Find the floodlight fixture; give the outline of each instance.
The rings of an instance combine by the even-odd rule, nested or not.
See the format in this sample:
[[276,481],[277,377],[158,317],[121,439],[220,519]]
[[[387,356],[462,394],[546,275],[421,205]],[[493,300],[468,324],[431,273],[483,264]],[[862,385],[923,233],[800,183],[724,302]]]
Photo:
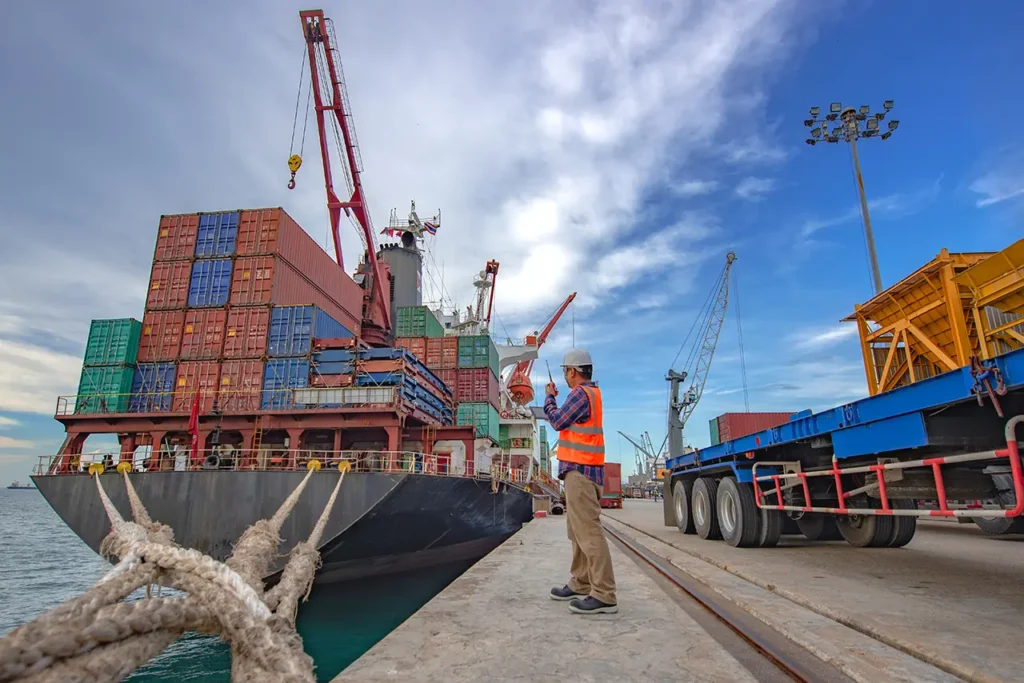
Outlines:
[[822,130],[821,129],[816,127],[811,130],[810,133],[814,138],[818,138],[822,134]]
[[898,120],[891,120],[888,124],[889,130],[892,131],[896,130],[898,128],[899,122]]
[[841,103],[835,102],[837,103],[831,103],[830,108],[830,112],[834,113],[838,113],[842,110],[842,106]]
[[866,126],[868,131],[878,130],[878,119],[873,118],[866,121]]
[[810,127],[816,122],[812,119],[806,119],[808,120],[804,120],[804,124],[806,127]]
[[816,117],[819,115],[820,111],[820,107],[815,106],[810,108],[810,112],[811,116]]
[[862,105],[860,108],[859,113],[863,115],[867,115],[870,111],[870,107],[867,105]]
[[817,141],[814,139],[809,138],[805,140],[806,143],[813,146],[814,145],[815,145]]
[[883,104],[884,109],[887,111],[891,110],[894,106],[894,101],[892,100],[886,100]]
[[881,138],[883,140],[885,140],[891,137],[892,133],[891,131],[887,131],[887,132],[882,133]]

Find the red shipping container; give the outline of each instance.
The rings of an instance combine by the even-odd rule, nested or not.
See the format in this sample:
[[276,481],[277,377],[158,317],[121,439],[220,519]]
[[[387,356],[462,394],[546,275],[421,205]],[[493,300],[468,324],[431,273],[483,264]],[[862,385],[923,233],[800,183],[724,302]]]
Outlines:
[[610,495],[622,493],[621,470],[621,464],[613,462],[606,461],[604,467],[604,481],[603,494]]
[[161,215],[153,262],[187,260],[194,258],[195,246],[198,229],[199,215],[194,213],[193,214]]
[[456,391],[457,385],[458,370],[448,369],[444,369],[440,370],[433,370],[434,374],[446,384],[452,393],[453,399]]
[[420,358],[431,370],[454,369],[458,367],[458,337],[445,337],[443,338],[429,338],[425,340],[425,358]]
[[201,392],[200,413],[207,413],[211,411],[219,388],[219,377],[221,364],[217,361],[187,361],[178,364],[174,395],[172,401],[172,412],[190,413],[194,402],[197,391]]
[[178,261],[176,262],[154,262],[152,269],[146,304],[146,310],[184,309],[188,301],[188,293],[192,268],[192,263],[188,261]]
[[401,337],[396,339],[395,346],[407,349],[422,362],[426,363],[426,338],[420,337]]
[[792,412],[765,412],[755,413],[726,413],[718,417],[719,436],[720,442],[725,442],[772,428],[788,422]]
[[489,368],[475,368],[471,369],[457,369],[456,385],[453,389],[456,402],[487,402],[497,408],[499,400],[498,380]]
[[442,364],[444,338],[427,338],[425,341],[425,358],[421,359],[428,368],[433,369],[440,369]]
[[[275,256],[289,266],[288,270],[275,263],[273,278],[283,280],[280,284],[275,282],[268,300],[250,302],[283,305],[317,304],[355,334],[359,333],[362,315],[363,291],[326,251],[281,208],[266,208],[241,211],[236,249],[238,257]],[[236,262],[235,273],[240,269]]]
[[262,384],[264,376],[264,361],[256,359],[226,361],[222,364],[220,374],[220,389],[218,393],[218,409],[227,412],[255,412],[260,409]]
[[229,309],[224,338],[223,357],[227,359],[260,358],[266,356],[266,349],[271,311],[270,307],[243,307]]
[[187,310],[182,338],[180,358],[184,360],[211,360],[221,358],[224,346],[224,337],[228,311],[223,308],[197,309]]
[[334,388],[351,386],[353,379],[352,375],[327,375],[313,374],[310,382],[313,387],[323,387]]
[[175,311],[146,311],[143,320],[138,355],[138,362],[144,363],[173,361],[177,359],[180,351],[185,315],[185,310]]

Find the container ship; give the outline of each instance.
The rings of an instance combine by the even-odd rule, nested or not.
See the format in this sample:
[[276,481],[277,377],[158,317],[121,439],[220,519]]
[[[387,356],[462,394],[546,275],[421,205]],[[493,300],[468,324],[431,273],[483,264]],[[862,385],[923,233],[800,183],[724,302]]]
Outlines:
[[[437,230],[439,219],[420,221],[414,206],[407,220],[392,219],[383,231],[398,241],[379,246],[363,196],[359,156],[332,25],[319,10],[300,14],[308,58],[321,142],[343,141],[339,156],[351,196],[343,202],[334,191],[329,150],[321,146],[335,256],[331,258],[282,207],[163,215],[159,220],[145,308],[141,317],[91,321],[77,394],[57,398],[56,417],[67,433],[58,454],[42,459],[32,480],[66,524],[95,551],[111,529],[90,474],[100,475],[114,505],[129,519],[130,507],[119,469],[125,469],[153,518],[173,528],[176,542],[223,560],[246,527],[272,514],[299,483],[313,460],[322,465],[282,530],[281,559],[267,578],[273,580],[294,544],[307,537],[338,479],[337,464],[351,466],[323,537],[318,581],[339,581],[482,557],[533,517],[536,494],[558,495],[558,484],[549,476],[546,435],[533,402],[528,368],[571,296],[543,330],[519,345],[495,345],[488,330],[498,263],[491,260],[477,280],[477,306],[464,314],[423,305],[423,241]],[[352,277],[344,270],[339,232],[342,214],[351,217],[366,247]],[[86,447],[90,435],[116,436],[120,448],[104,455]],[[289,158],[292,189],[302,158]]]

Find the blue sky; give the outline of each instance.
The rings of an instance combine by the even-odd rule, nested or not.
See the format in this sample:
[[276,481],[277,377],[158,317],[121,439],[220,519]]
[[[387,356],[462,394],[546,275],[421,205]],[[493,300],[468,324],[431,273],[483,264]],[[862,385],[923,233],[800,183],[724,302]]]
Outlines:
[[[735,248],[751,410],[823,409],[867,393],[853,331],[837,322],[872,292],[848,151],[844,145],[808,147],[802,122],[810,105],[895,103],[901,126],[891,140],[864,142],[861,153],[884,282],[891,285],[940,251],[998,250],[1019,238],[1024,202],[1024,133],[1002,114],[1020,109],[1022,96],[1005,75],[1024,58],[1016,28],[1024,19],[1024,6],[1008,0],[972,10],[965,2],[747,2],[537,2],[506,6],[444,2],[327,3],[323,9],[335,19],[365,166],[364,180],[377,226],[415,197],[423,214],[441,206],[444,220],[433,250],[453,299],[469,304],[472,276],[491,257],[499,260],[497,332],[515,337],[540,324],[570,290],[580,295],[542,357],[555,362],[574,340],[594,353],[607,404],[606,430],[665,435],[665,371],[723,264],[726,250]],[[36,456],[57,449],[63,434],[52,416],[56,395],[74,393],[89,319],[140,315],[159,214],[281,204],[320,241],[325,237],[322,177],[311,128],[296,191],[286,191],[286,165],[302,48],[296,6],[288,2],[193,2],[141,7],[106,1],[83,5],[45,1],[4,6],[0,43],[2,93],[0,152],[0,234],[0,481],[27,477]],[[742,407],[734,305],[729,311],[704,398],[690,421],[687,438],[697,446],[708,443],[708,418]],[[632,448],[610,437],[610,458],[632,463]],[[343,239],[352,266],[359,239],[352,230]]]

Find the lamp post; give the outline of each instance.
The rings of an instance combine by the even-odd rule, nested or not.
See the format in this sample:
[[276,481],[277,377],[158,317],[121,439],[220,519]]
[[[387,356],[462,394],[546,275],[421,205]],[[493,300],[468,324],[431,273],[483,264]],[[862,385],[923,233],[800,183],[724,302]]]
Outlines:
[[865,191],[856,143],[858,139],[879,138],[886,141],[898,127],[899,120],[889,120],[887,131],[881,132],[880,123],[894,106],[894,100],[886,100],[883,104],[883,111],[872,114],[868,105],[863,105],[858,109],[851,107],[844,108],[841,103],[831,103],[829,112],[823,119],[819,119],[820,107],[810,107],[811,118],[804,121],[804,125],[809,128],[811,137],[807,138],[806,143],[813,146],[820,142],[837,143],[842,139],[850,144],[866,239],[876,296],[883,289]]

